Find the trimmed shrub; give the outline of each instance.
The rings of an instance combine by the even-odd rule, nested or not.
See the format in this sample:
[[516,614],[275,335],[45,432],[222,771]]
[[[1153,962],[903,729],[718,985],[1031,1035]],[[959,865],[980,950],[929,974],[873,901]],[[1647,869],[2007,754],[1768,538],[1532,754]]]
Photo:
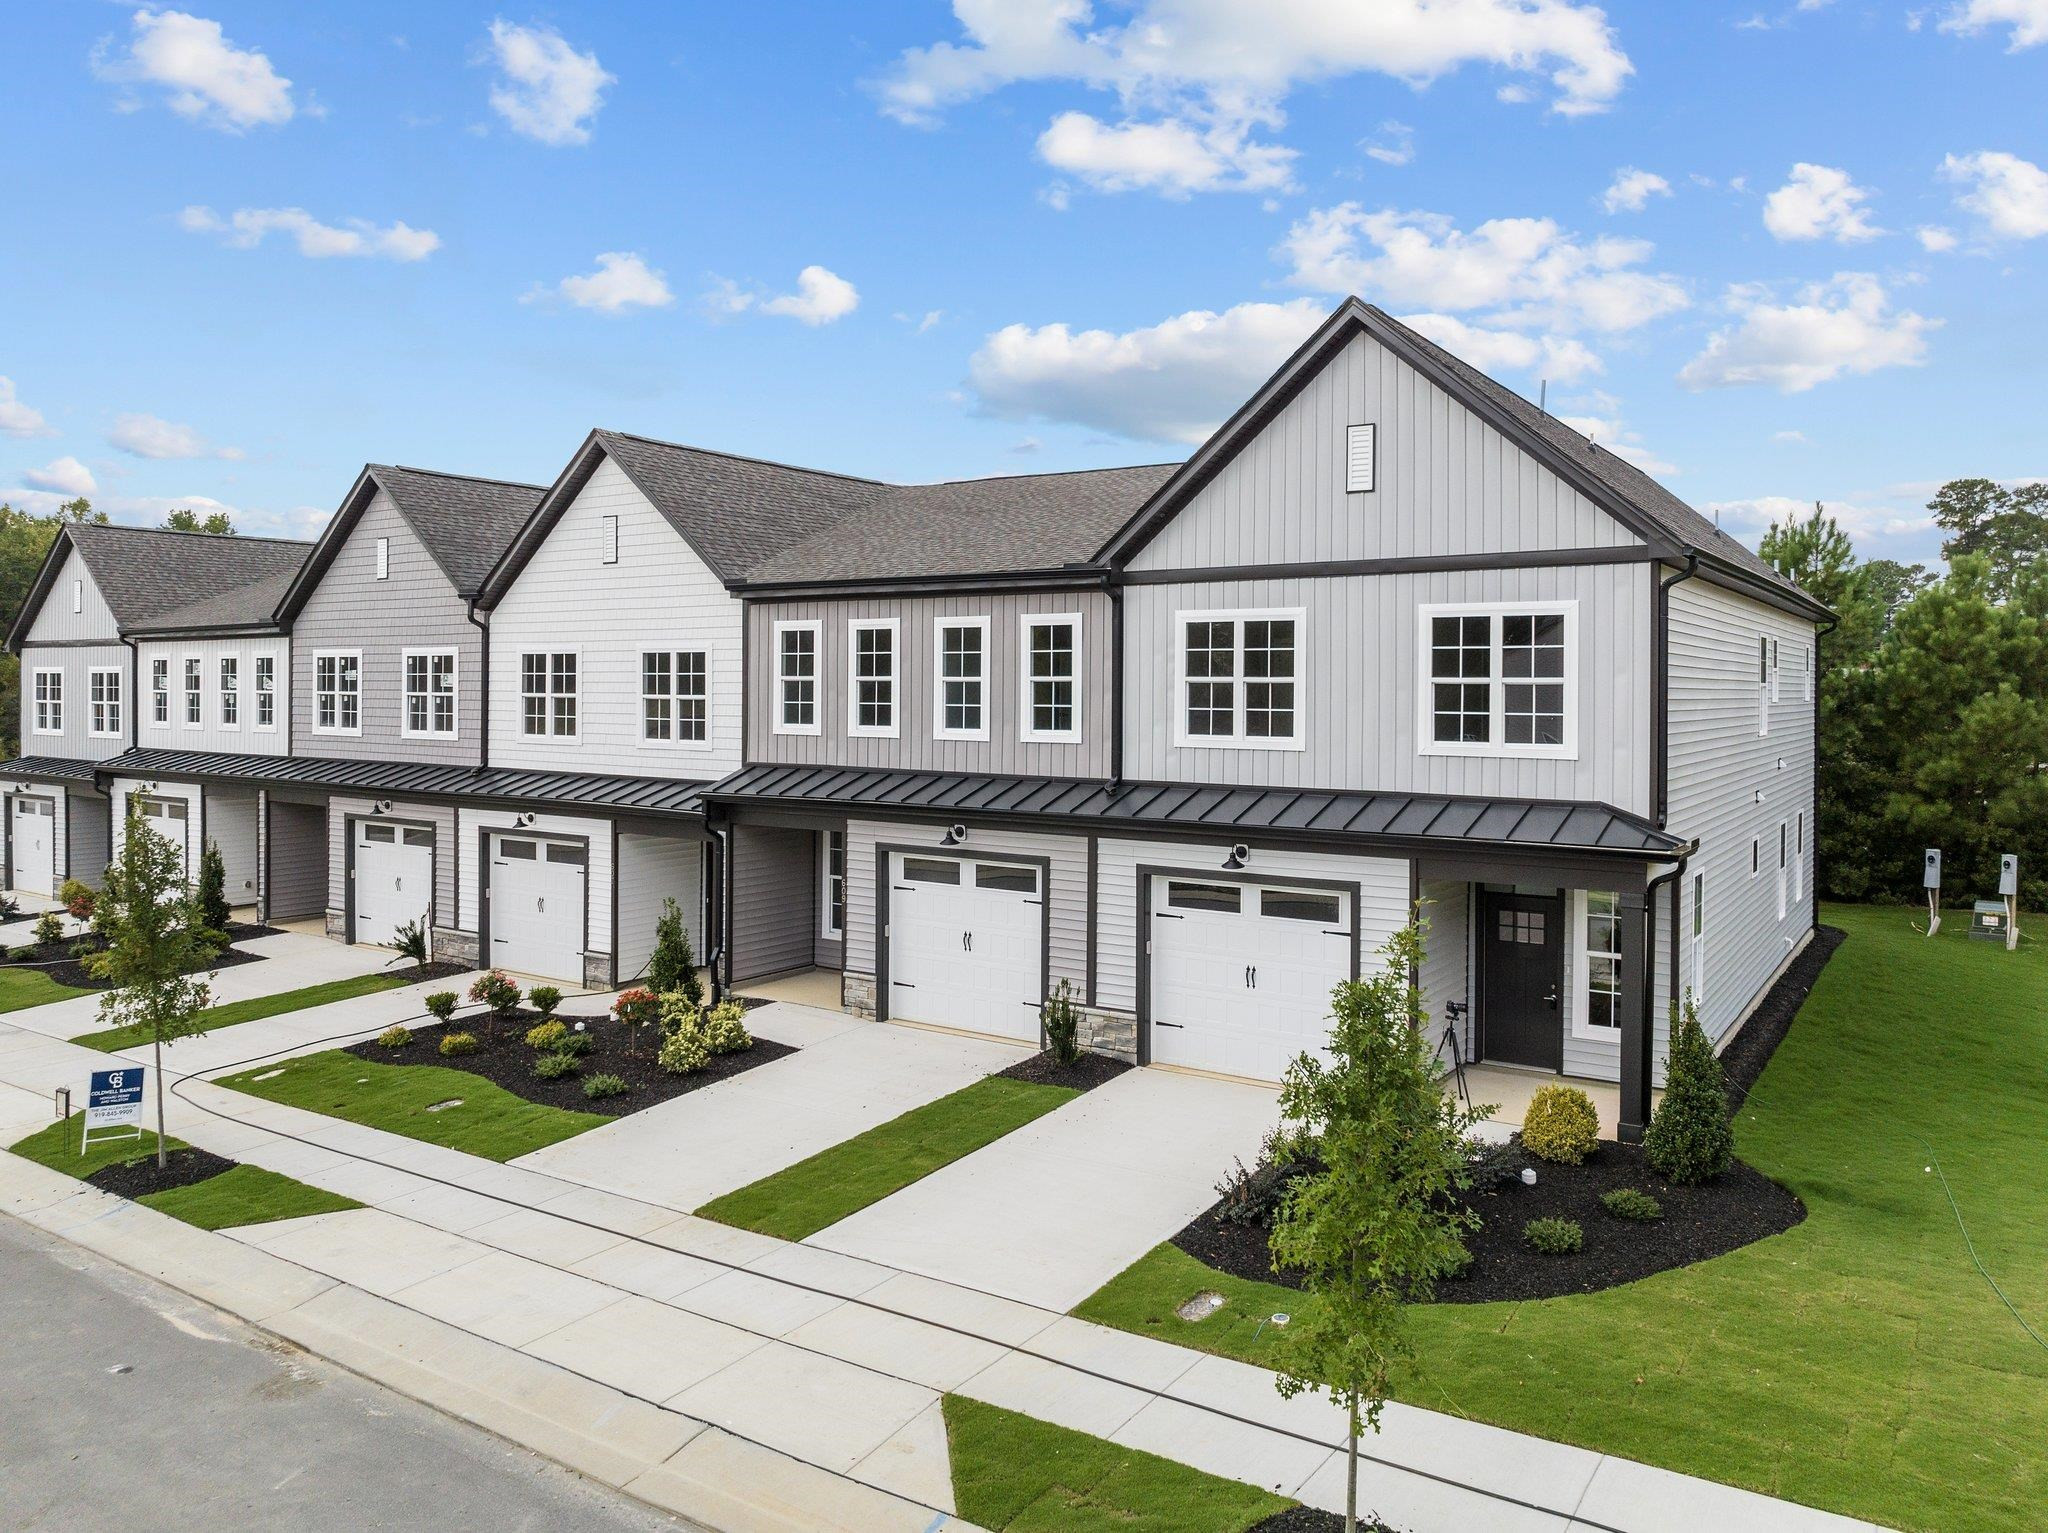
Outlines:
[[703,1015],[701,1005],[680,991],[662,993],[660,1000],[660,1022],[664,1035],[680,1031],[696,1031],[701,1028]]
[[479,976],[469,989],[468,998],[473,1002],[488,1005],[495,1015],[501,1017],[517,1007],[521,998],[521,988],[501,970],[492,969]]
[[1528,1158],[1518,1145],[1507,1143],[1467,1139],[1466,1146],[1473,1188],[1480,1191],[1490,1191],[1516,1183]]
[[438,1051],[443,1056],[451,1056],[464,1055],[475,1052],[480,1048],[480,1042],[473,1033],[465,1032],[444,1033],[439,1042]]
[[1531,1154],[1556,1164],[1581,1164],[1598,1145],[1599,1124],[1597,1112],[1585,1091],[1561,1085],[1547,1085],[1536,1092],[1525,1115],[1521,1135],[1522,1146]]
[[658,1066],[672,1073],[688,1074],[704,1068],[709,1063],[710,1053],[701,1034],[695,1027],[677,1028],[667,1034],[657,1056]]
[[574,1056],[558,1052],[543,1053],[535,1061],[532,1068],[536,1077],[545,1080],[553,1080],[580,1073],[581,1066]]
[[1523,1241],[1539,1254],[1562,1255],[1576,1253],[1583,1247],[1583,1231],[1579,1223],[1573,1220],[1555,1217],[1544,1217],[1528,1221],[1523,1227]]
[[600,1073],[586,1078],[582,1084],[585,1097],[594,1100],[624,1094],[629,1088],[626,1082],[617,1075]]
[[672,993],[681,995],[694,1007],[701,1009],[704,999],[702,983],[681,907],[673,898],[665,899],[656,927],[655,944],[646,973],[649,987],[665,996]]
[[1681,1016],[1674,1005],[1666,1088],[1645,1135],[1644,1148],[1651,1166],[1672,1182],[1695,1185],[1712,1179],[1726,1169],[1733,1158],[1733,1136],[1721,1063],[1698,1021],[1696,1008],[1688,1002]]
[[230,920],[230,907],[226,892],[226,880],[224,860],[216,842],[209,838],[205,841],[200,862],[196,899],[198,921],[205,930],[225,940]]
[[90,937],[80,937],[72,942],[67,950],[71,957],[82,961],[89,955],[102,950],[100,944]]
[[699,1029],[700,1034],[708,1051],[713,1054],[723,1054],[741,1051],[751,1047],[753,1040],[744,1023],[744,1008],[736,1001],[728,1000],[720,1004],[705,1015]]
[[1041,1023],[1048,1049],[1061,1065],[1072,1065],[1079,1056],[1080,1008],[1074,1000],[1070,981],[1063,979],[1041,1009]]
[[571,1031],[560,1019],[550,1018],[528,1029],[525,1035],[525,1042],[531,1048],[544,1051],[557,1049]]
[[562,992],[559,987],[548,985],[534,986],[528,993],[528,1000],[544,1019],[553,1018],[562,998]]
[[413,1036],[410,1030],[401,1024],[395,1024],[378,1035],[377,1041],[380,1046],[388,1050],[399,1050],[409,1045]]
[[1655,1197],[1636,1188],[1617,1188],[1603,1194],[1600,1201],[1611,1216],[1634,1222],[1653,1222],[1662,1218],[1663,1212],[1661,1205]]
[[458,1003],[458,997],[454,991],[439,991],[427,995],[424,999],[423,1004],[426,1011],[439,1021],[444,1023],[450,1020]]
[[596,1040],[587,1033],[570,1030],[555,1047],[555,1052],[565,1054],[572,1058],[585,1056],[595,1052],[598,1046]]
[[73,917],[82,922],[90,922],[97,902],[96,891],[76,877],[66,877],[58,892],[59,900]]
[[64,925],[62,917],[57,911],[47,910],[38,915],[33,925],[33,934],[37,945],[48,946],[60,943],[64,936]]

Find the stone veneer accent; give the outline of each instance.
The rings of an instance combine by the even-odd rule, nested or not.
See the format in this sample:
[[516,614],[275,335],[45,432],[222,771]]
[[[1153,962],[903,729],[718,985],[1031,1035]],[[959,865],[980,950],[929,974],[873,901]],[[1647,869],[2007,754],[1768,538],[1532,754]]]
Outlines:
[[436,926],[431,931],[431,947],[433,960],[463,964],[469,966],[479,966],[479,941],[476,933]]
[[347,922],[345,912],[328,908],[325,912],[325,933],[330,940],[345,941],[347,934]]
[[873,976],[846,972],[842,976],[842,1006],[849,1013],[873,1020],[875,1013],[875,981]]
[[583,956],[583,987],[589,990],[608,991],[614,987],[613,956],[610,952],[585,952]]

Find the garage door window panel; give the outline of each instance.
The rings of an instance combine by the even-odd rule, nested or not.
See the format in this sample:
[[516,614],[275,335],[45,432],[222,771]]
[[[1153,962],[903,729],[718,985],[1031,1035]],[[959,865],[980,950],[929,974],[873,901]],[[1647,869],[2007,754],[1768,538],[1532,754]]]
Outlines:
[[1167,885],[1167,905],[1173,909],[1236,913],[1242,909],[1243,891],[1238,885],[1172,882]]
[[1036,896],[1038,890],[1038,878],[1035,869],[1013,864],[976,864],[975,869],[975,887]]
[[1339,895],[1294,891],[1265,890],[1260,893],[1260,913],[1266,918],[1313,923],[1333,927],[1341,923],[1343,902]]
[[961,864],[955,859],[937,859],[905,858],[902,865],[903,877],[912,882],[957,885],[961,882]]

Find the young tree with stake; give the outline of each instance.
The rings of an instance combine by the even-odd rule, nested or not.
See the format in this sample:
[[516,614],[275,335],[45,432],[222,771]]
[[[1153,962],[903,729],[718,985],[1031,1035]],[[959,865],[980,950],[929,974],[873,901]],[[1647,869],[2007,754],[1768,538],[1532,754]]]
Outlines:
[[113,986],[99,1000],[99,1017],[106,1026],[134,1027],[152,1043],[157,1115],[157,1162],[160,1169],[167,1164],[162,1053],[163,1044],[201,1032],[200,1016],[212,1002],[209,980],[197,976],[218,954],[186,884],[178,848],[131,810],[119,858],[109,867],[94,912],[94,930],[107,942],[105,949],[81,959],[89,972]]
[[1434,1057],[1414,976],[1424,951],[1419,929],[1412,924],[1393,935],[1380,951],[1386,966],[1373,977],[1336,986],[1329,1061],[1304,1053],[1286,1070],[1280,1115],[1292,1131],[1312,1136],[1322,1169],[1292,1182],[1275,1223],[1270,1245],[1277,1265],[1302,1272],[1310,1299],[1280,1341],[1278,1388],[1284,1397],[1321,1390],[1349,1413],[1346,1533],[1357,1528],[1358,1438],[1366,1426],[1376,1430],[1396,1369],[1413,1365],[1405,1306],[1430,1298],[1434,1281],[1457,1270],[1468,1257],[1462,1240],[1479,1222],[1455,1197],[1471,1182],[1464,1136],[1494,1109],[1463,1109],[1442,1088],[1443,1068]]

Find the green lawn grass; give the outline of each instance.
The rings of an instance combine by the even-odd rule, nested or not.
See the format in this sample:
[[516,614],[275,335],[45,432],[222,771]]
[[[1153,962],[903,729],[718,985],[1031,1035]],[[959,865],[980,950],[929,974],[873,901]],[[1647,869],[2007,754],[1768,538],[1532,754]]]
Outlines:
[[8,966],[0,969],[0,1014],[94,993],[90,990],[58,984],[39,968]]
[[1173,1461],[957,1395],[947,1395],[942,1402],[958,1516],[993,1532],[1126,1533],[1151,1529],[1158,1533],[1238,1533],[1295,1504],[1254,1486],[1211,1475]]
[[[201,1014],[201,1031],[209,1031],[254,1020],[391,990],[415,981],[402,974],[382,971],[211,1007]],[[150,1042],[150,1033],[145,1029],[134,1025],[80,1035],[70,1041],[105,1053]]]
[[[362,1207],[360,1203],[253,1165],[237,1165],[203,1182],[144,1196],[135,1200],[196,1227],[213,1230]],[[81,1180],[108,1166],[155,1157],[157,1136],[146,1129],[140,1139],[99,1140],[81,1155],[81,1114],[75,1112],[65,1120],[51,1124],[9,1147],[12,1153]],[[185,1149],[189,1146],[174,1137],[166,1141],[167,1152]]]
[[[1738,1153],[1803,1197],[1811,1216],[1794,1230],[1722,1257],[1603,1293],[1537,1302],[1425,1306],[1413,1314],[1424,1374],[1401,1391],[1410,1401],[1905,1528],[1977,1533],[2030,1527],[2048,1495],[2048,1353],[2031,1341],[1974,1269],[1933,1165],[1937,1155],[1984,1263],[2036,1329],[2048,1332],[2048,1154],[2042,1143],[2048,1100],[2048,948],[2035,917],[2018,952],[1968,940],[1959,920],[1930,942],[1913,931],[1906,908],[1827,907],[1822,918],[1850,932],[1737,1120]],[[1303,1308],[1302,1296],[1270,1285],[1238,1283],[1162,1246],[1077,1307],[1086,1318],[1259,1363],[1272,1333],[1253,1338],[1259,1316]],[[1231,1299],[1221,1314],[1195,1325],[1176,1319],[1172,1307],[1205,1286]]]
[[721,1197],[695,1211],[700,1216],[789,1240],[801,1240],[1047,1113],[1079,1094],[1072,1089],[990,1076],[908,1112],[782,1170]]
[[[221,1077],[218,1083],[258,1096],[494,1160],[504,1162],[614,1121],[611,1117],[527,1102],[478,1074],[438,1065],[394,1065],[365,1060],[337,1049]],[[461,1104],[430,1113],[430,1106],[459,1099]]]

